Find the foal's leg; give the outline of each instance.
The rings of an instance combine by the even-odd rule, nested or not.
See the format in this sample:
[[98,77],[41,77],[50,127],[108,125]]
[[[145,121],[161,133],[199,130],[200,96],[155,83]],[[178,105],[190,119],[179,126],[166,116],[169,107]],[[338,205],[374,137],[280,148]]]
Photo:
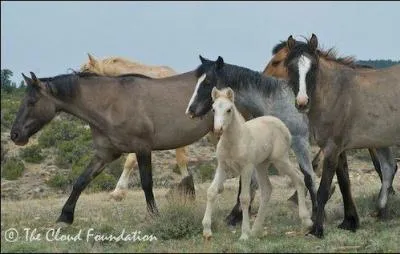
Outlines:
[[[368,149],[369,153],[370,153],[371,159],[373,163],[374,167],[378,174],[380,178],[381,182],[383,182],[382,173],[382,172],[379,160],[377,156],[376,149]],[[388,190],[389,194],[395,194],[394,187],[393,189],[392,182]],[[394,170],[396,173],[397,169],[397,165],[398,164],[394,163],[395,167]]]
[[[242,182],[241,177],[239,177],[239,187],[237,197],[237,202],[233,208],[232,209],[229,215],[225,219],[228,225],[233,226],[242,221],[242,212],[240,202],[240,198]],[[258,187],[257,182],[255,175],[256,174],[253,174],[251,179],[250,188],[250,200],[249,211],[250,213],[252,203],[254,199],[257,188]]]
[[298,205],[299,211],[299,216],[301,220],[303,226],[307,229],[312,226],[311,216],[309,211],[306,205],[305,198],[305,185],[301,175],[292,165],[289,159],[289,155],[288,153],[278,160],[273,161],[274,166],[281,172],[283,172],[289,176],[295,187],[298,195],[298,199],[299,203]]
[[250,232],[249,210],[250,198],[250,189],[251,177],[253,173],[254,169],[254,165],[249,164],[251,165],[247,165],[241,169],[242,187],[242,191],[240,195],[240,201],[243,215],[242,226],[242,233],[240,239],[241,240],[247,240]]
[[215,204],[216,197],[218,193],[223,191],[223,184],[226,178],[226,176],[225,169],[221,167],[223,166],[219,164],[218,165],[214,178],[207,192],[207,201],[206,210],[202,221],[203,229],[203,237],[207,240],[211,238],[212,234],[211,229],[211,217],[213,208]]
[[266,214],[266,207],[269,200],[271,196],[272,191],[272,187],[269,179],[267,171],[270,165],[271,164],[267,162],[257,166],[256,171],[257,181],[260,187],[260,204],[256,218],[252,228],[251,233],[252,236],[256,236],[262,231],[265,218]]
[[351,192],[350,182],[348,170],[347,159],[345,151],[343,151],[339,156],[338,163],[336,171],[338,181],[340,189],[342,194],[344,206],[344,219],[342,223],[338,227],[343,229],[350,230],[355,232],[359,225],[359,217],[357,213],[356,207],[353,200]]
[[298,135],[292,137],[292,143],[291,147],[295,154],[301,171],[304,175],[304,179],[305,185],[310,193],[310,197],[312,202],[312,216],[313,220],[316,216],[317,208],[317,192],[315,182],[316,177],[311,164],[309,153],[309,143],[307,137]]
[[68,199],[64,205],[61,214],[57,220],[57,222],[63,222],[68,224],[72,224],[74,219],[74,211],[76,204],[77,200],[78,200],[81,193],[93,179],[103,171],[105,164],[114,160],[120,156],[120,154],[116,154],[108,159],[100,158],[99,156],[95,155],[85,170],[78,178],[76,182],[74,183],[72,191]]
[[136,159],[136,155],[134,153],[130,153],[127,157],[125,162],[123,171],[113,192],[110,193],[110,197],[114,199],[115,200],[119,201],[125,198],[127,191],[130,177],[133,172],[133,170],[134,166],[137,161]]
[[382,180],[382,184],[379,195],[378,202],[378,210],[379,208],[378,217],[381,219],[386,219],[388,215],[387,212],[387,201],[390,190],[394,191],[392,185],[394,176],[396,172],[396,163],[392,155],[390,148],[380,148],[376,150],[376,155],[379,161],[382,175],[381,180]]
[[151,152],[141,152],[143,153],[138,153],[136,154],[138,162],[139,170],[141,181],[142,188],[145,194],[148,212],[152,215],[157,215],[158,214],[158,210],[155,201],[152,187],[153,187],[152,171],[151,156]]

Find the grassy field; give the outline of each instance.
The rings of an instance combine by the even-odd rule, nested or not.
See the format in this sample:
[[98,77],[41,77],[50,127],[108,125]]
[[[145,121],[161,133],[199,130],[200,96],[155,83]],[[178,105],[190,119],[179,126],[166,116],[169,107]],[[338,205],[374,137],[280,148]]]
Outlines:
[[[155,196],[162,216],[154,220],[147,215],[143,192],[139,189],[131,190],[125,200],[118,202],[109,200],[108,193],[82,194],[77,204],[74,223],[70,226],[54,224],[68,196],[19,201],[2,201],[1,212],[1,252],[176,252],[400,252],[400,182],[397,174],[394,184],[396,191],[395,196],[390,196],[389,203],[391,218],[387,221],[379,221],[374,217],[376,198],[380,185],[379,179],[374,171],[364,172],[353,170],[351,174],[352,188],[360,217],[361,228],[355,233],[336,228],[343,218],[342,200],[338,187],[326,207],[327,217],[325,224],[325,238],[321,240],[306,236],[301,229],[297,208],[286,199],[294,192],[287,177],[271,176],[271,181],[274,188],[268,208],[268,213],[264,226],[264,236],[244,242],[238,240],[240,236],[240,225],[234,228],[226,226],[223,220],[234,204],[237,185],[237,179],[230,180],[225,186],[225,190],[217,200],[217,207],[213,215],[213,239],[205,242],[202,237],[202,227],[201,222],[205,207],[208,182],[196,186],[196,203],[183,205],[177,203],[171,204],[164,196],[167,189],[155,189]],[[124,231],[124,235],[138,231],[136,236],[144,237],[152,234],[158,239],[153,241],[102,241],[93,235],[106,236],[110,235],[119,236]],[[10,233],[9,228],[15,228],[20,235],[12,242],[6,240]],[[257,212],[259,195],[257,191],[253,213]],[[77,241],[67,241],[62,237],[76,237]],[[59,227],[60,231],[56,238],[54,234]]]

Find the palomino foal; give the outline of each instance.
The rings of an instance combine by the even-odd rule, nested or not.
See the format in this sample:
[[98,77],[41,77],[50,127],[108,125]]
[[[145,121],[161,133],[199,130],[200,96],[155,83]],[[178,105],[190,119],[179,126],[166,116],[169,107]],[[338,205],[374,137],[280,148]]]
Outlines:
[[[249,238],[249,232],[253,237],[261,232],[266,213],[266,204],[270,198],[272,189],[267,173],[268,168],[272,163],[279,170],[287,174],[293,182],[297,190],[299,203],[299,215],[304,226],[308,227],[312,225],[311,217],[305,202],[305,185],[301,173],[292,166],[289,157],[289,152],[291,145],[291,135],[285,124],[278,118],[271,116],[264,116],[256,118],[246,122],[234,105],[234,92],[230,87],[220,90],[214,87],[211,94],[212,94],[214,116],[214,132],[220,135],[220,139],[217,145],[216,156],[217,154],[218,164],[214,178],[207,192],[207,204],[205,214],[202,222],[203,226],[203,238],[208,239],[212,236],[211,227],[211,216],[217,193],[223,192],[223,184],[226,178],[226,170],[232,170],[235,174],[239,173],[242,180],[242,191],[240,195],[240,201],[243,213],[242,232],[240,239],[245,240]],[[249,215],[248,209],[250,201],[250,184],[251,178],[254,168],[256,168],[256,175],[258,183],[260,187],[261,197],[258,213],[252,229],[250,232]]]

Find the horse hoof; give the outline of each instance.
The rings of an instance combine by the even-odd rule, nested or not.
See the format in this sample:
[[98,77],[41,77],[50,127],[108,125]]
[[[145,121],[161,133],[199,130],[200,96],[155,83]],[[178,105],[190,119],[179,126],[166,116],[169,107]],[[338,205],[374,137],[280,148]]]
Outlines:
[[69,212],[62,212],[58,219],[57,219],[56,223],[65,223],[69,225],[71,225],[73,223],[74,217],[73,213]]
[[126,191],[124,190],[115,190],[109,194],[110,198],[116,201],[120,201],[124,199],[126,196]]
[[312,227],[312,228],[308,233],[307,235],[311,235],[316,237],[320,239],[322,239],[324,237],[323,228],[322,226],[315,226],[315,223]]
[[345,218],[342,223],[338,225],[338,228],[351,231],[353,232],[357,232],[356,231],[359,226],[359,221],[357,217],[353,216],[351,217]]
[[239,240],[244,241],[248,240],[249,238],[250,237],[246,234],[242,234],[239,239]]
[[378,210],[378,214],[377,215],[378,219],[384,221],[389,219],[389,215],[387,207],[383,208],[382,208]]
[[208,241],[210,241],[212,237],[212,234],[210,233],[203,233],[203,240]]

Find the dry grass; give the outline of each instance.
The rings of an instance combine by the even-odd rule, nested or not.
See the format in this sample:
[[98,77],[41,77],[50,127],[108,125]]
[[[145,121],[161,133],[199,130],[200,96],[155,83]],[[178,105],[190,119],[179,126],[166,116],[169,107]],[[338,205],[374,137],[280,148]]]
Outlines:
[[[83,194],[78,202],[73,225],[61,227],[61,234],[75,236],[81,231],[82,240],[75,242],[58,241],[46,242],[45,235],[50,228],[60,228],[55,222],[67,197],[39,199],[20,201],[2,201],[1,214],[1,252],[170,252],[359,252],[399,252],[398,236],[400,235],[400,191],[398,187],[396,195],[389,198],[391,219],[384,222],[377,221],[371,214],[375,211],[375,201],[380,185],[379,179],[375,172],[365,173],[355,170],[351,172],[352,188],[361,220],[361,226],[356,234],[335,228],[341,221],[343,214],[340,191],[336,191],[327,205],[327,221],[325,227],[325,238],[321,240],[303,236],[297,209],[286,200],[294,191],[286,177],[272,176],[271,181],[274,188],[268,211],[263,238],[242,242],[238,241],[240,234],[240,226],[231,229],[225,225],[223,220],[233,206],[236,195],[237,178],[225,183],[225,191],[219,196],[216,209],[213,215],[213,239],[209,242],[204,242],[200,233],[180,239],[162,240],[160,236],[157,241],[148,242],[110,241],[95,241],[91,238],[86,242],[87,231],[93,227],[92,233],[118,236],[125,229],[126,234],[138,230],[142,237],[152,225],[162,222],[162,220],[155,221],[147,215],[143,192],[139,189],[131,190],[123,202],[110,201],[107,193]],[[198,230],[204,212],[206,200],[206,192],[209,182],[196,185],[197,200],[195,204],[191,204],[192,213],[188,210],[181,212],[181,216],[195,216],[193,220],[194,230]],[[174,205],[169,204],[165,197],[166,189],[156,189],[155,196],[161,212],[170,212]],[[42,234],[42,241],[30,241],[25,238],[24,228],[37,229],[37,232]],[[10,228],[17,228],[20,238],[15,242],[5,242],[5,231]],[[164,215],[165,223],[175,225],[169,216]],[[369,167],[369,165],[359,161],[358,168]],[[258,192],[253,212],[258,210]],[[399,177],[396,175],[395,186],[400,186]],[[152,229],[157,238],[157,230]]]

